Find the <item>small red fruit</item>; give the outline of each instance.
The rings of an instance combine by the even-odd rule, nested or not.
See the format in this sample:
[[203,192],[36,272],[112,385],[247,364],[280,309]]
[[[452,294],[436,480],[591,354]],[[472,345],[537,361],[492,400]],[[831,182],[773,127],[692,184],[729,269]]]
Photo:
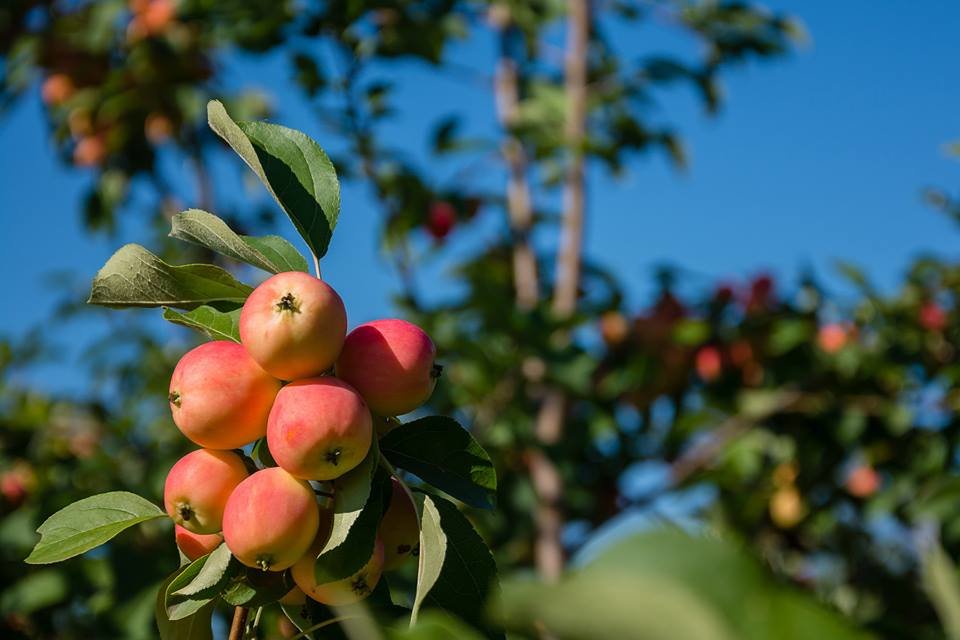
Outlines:
[[817,340],[819,346],[825,353],[832,354],[839,352],[847,343],[848,337],[848,330],[842,325],[837,323],[833,323],[822,326],[818,331]]
[[144,133],[146,138],[154,145],[160,145],[166,142],[170,138],[174,131],[174,126],[172,121],[166,115],[159,113],[152,113],[147,116],[144,125]]
[[236,449],[265,435],[267,418],[281,383],[259,367],[240,344],[228,341],[213,341],[198,346],[183,356],[174,370],[169,389],[169,400],[175,424],[189,439],[202,446],[213,449]]
[[19,506],[30,494],[35,489],[37,482],[36,475],[31,465],[27,461],[19,460],[14,462],[11,468],[0,474],[0,492],[7,503],[14,507]]
[[196,534],[179,525],[175,525],[175,540],[178,547],[188,559],[192,561],[198,558],[210,553],[218,547],[223,541],[222,535],[218,533],[210,534]]
[[629,334],[630,328],[627,319],[618,311],[607,311],[600,317],[600,331],[603,341],[609,346],[614,346],[623,342]]
[[43,101],[47,104],[53,106],[57,106],[64,103],[75,93],[76,88],[72,79],[69,75],[62,73],[54,73],[45,79],[41,88],[41,96]]
[[248,477],[248,471],[242,459],[235,452],[201,449],[187,454],[174,464],[167,476],[164,491],[164,503],[167,514],[177,523],[195,534],[210,534],[220,531],[225,507],[229,497],[238,485]]
[[298,587],[295,586],[286,594],[277,601],[282,605],[302,605],[306,603],[306,597],[302,590]]
[[348,334],[336,366],[336,375],[354,387],[366,401],[372,412],[384,416],[398,416],[409,412],[420,406],[430,397],[442,368],[435,364],[436,348],[424,331],[412,323],[398,319],[383,319],[360,325]]
[[223,535],[228,548],[241,563],[261,570],[282,571],[292,566],[307,550],[316,536],[320,522],[319,508],[312,486],[295,478],[278,466],[258,471],[238,485],[227,502],[223,518]]
[[106,157],[107,153],[107,149],[105,141],[102,135],[93,135],[80,138],[74,148],[73,158],[74,164],[80,167],[92,167],[102,164]]
[[340,606],[354,603],[370,595],[378,583],[382,573],[384,556],[383,545],[379,538],[376,540],[373,553],[366,565],[350,577],[330,583],[317,584],[314,570],[315,560],[325,541],[326,535],[318,537],[310,549],[293,567],[291,571],[294,580],[307,596],[323,604],[334,606]]
[[278,394],[269,418],[267,436],[269,450],[277,464],[297,478],[308,480],[333,480],[354,468],[363,460],[370,448],[373,436],[372,417],[363,399],[351,386],[333,377],[319,377],[295,381],[285,386]]
[[703,347],[697,352],[695,360],[695,368],[700,378],[707,382],[711,382],[717,379],[720,375],[722,371],[722,360],[720,351],[717,347],[708,345]]
[[384,552],[383,570],[388,571],[398,567],[418,549],[420,532],[416,508],[409,496],[396,478],[392,478],[392,491],[389,506],[383,517],[379,527],[378,534],[383,544]]
[[881,482],[880,476],[873,467],[865,464],[861,464],[852,470],[848,476],[846,482],[847,491],[852,495],[859,498],[866,498],[872,495],[880,488]]
[[283,380],[293,380],[319,375],[332,367],[343,345],[347,326],[346,314],[342,300],[331,287],[321,280],[303,272],[285,272],[274,275],[257,287],[244,304],[240,317],[239,326],[241,341],[251,356],[261,367],[272,375]]
[[453,206],[449,202],[443,201],[438,201],[431,204],[427,221],[427,230],[432,237],[438,241],[442,240],[448,235],[455,225],[456,219],[456,212]]
[[147,33],[154,35],[158,35],[163,33],[174,19],[176,15],[176,7],[173,0],[151,0],[141,15],[139,16]]
[[768,307],[773,298],[774,281],[771,276],[765,274],[756,277],[752,280],[746,305],[748,311],[753,312],[759,311]]
[[947,313],[938,303],[930,301],[924,304],[919,311],[919,322],[922,327],[929,331],[939,332],[946,328],[948,320]]

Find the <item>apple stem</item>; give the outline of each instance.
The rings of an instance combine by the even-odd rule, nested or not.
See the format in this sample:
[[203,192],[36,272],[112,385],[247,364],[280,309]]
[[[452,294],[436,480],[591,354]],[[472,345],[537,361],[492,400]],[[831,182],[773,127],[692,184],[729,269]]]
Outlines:
[[315,273],[317,278],[322,280],[322,278],[320,266],[319,259],[316,253],[311,252],[314,264]]

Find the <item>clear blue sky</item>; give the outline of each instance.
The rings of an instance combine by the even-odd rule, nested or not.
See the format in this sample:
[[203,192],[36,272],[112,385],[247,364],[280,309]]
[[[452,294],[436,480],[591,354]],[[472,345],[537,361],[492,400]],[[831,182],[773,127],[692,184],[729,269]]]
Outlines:
[[[881,286],[893,287],[911,258],[925,250],[957,258],[958,236],[952,224],[922,204],[919,190],[929,184],[960,191],[960,164],[942,154],[941,144],[960,138],[960,4],[946,0],[920,3],[822,0],[766,3],[801,17],[811,35],[811,44],[786,59],[734,69],[723,78],[728,102],[718,118],[706,118],[694,97],[681,90],[663,100],[657,115],[678,125],[693,159],[689,172],[679,175],[658,157],[638,159],[625,179],[612,183],[595,171],[589,192],[588,252],[621,274],[631,291],[631,304],[639,307],[648,291],[652,264],[672,262],[687,269],[695,286],[769,269],[788,282],[807,265],[828,278],[838,257],[862,265]],[[8,288],[0,307],[0,333],[16,336],[50,318],[58,295],[48,282],[50,272],[67,272],[86,282],[120,243],[147,240],[142,228],[129,218],[115,238],[89,237],[82,232],[76,207],[88,175],[61,167],[49,142],[38,96],[33,93],[0,122],[0,264]],[[365,188],[346,187],[340,224],[324,268],[325,276],[345,297],[352,324],[390,313],[390,293],[396,289],[396,277],[377,253],[373,235],[379,216]],[[491,95],[484,87],[443,76],[428,67],[403,65],[390,70],[400,86],[401,117],[384,130],[391,142],[423,157],[425,125],[436,116],[455,110],[465,111],[469,131],[492,131]],[[237,58],[226,58],[231,86],[260,86],[276,96],[277,119],[325,141],[328,137],[309,108],[291,89],[286,60]],[[680,38],[647,28],[635,34],[612,28],[628,56],[684,48]],[[493,42],[482,38],[458,46],[457,61],[489,73]],[[64,366],[48,366],[30,374],[30,379],[51,388],[75,389],[84,382]],[[242,166],[238,162],[216,167],[222,197],[251,197],[238,189]],[[92,321],[72,323],[61,341],[82,343],[107,329]],[[450,251],[475,247],[491,230],[490,224],[454,239]],[[433,165],[440,176],[450,169]],[[442,274],[443,259],[432,268]]]

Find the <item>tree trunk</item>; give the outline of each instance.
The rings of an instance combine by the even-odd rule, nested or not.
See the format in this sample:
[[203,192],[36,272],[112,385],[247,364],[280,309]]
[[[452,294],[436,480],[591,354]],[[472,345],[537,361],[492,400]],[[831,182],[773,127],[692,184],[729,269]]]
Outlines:
[[520,88],[518,64],[509,51],[513,28],[510,24],[503,24],[500,28],[500,56],[498,60],[495,78],[495,91],[498,119],[506,134],[501,147],[503,156],[508,169],[507,196],[507,208],[512,236],[513,252],[512,256],[516,303],[519,309],[531,309],[536,306],[539,296],[536,258],[530,244],[530,234],[533,224],[532,202],[528,178],[528,162],[526,150],[521,141],[511,133],[519,111],[519,98]]
[[[590,27],[589,0],[568,0],[568,16],[565,70],[566,118],[564,133],[569,155],[564,187],[561,244],[557,259],[553,309],[558,318],[570,317],[576,309],[580,280],[585,204],[585,177],[583,147],[586,128],[587,98],[587,57]],[[537,533],[535,556],[538,570],[544,579],[555,582],[560,576],[565,562],[561,538],[563,523],[562,499],[564,490],[562,475],[543,449],[559,442],[563,434],[567,400],[560,390],[548,390],[538,413],[535,431],[541,447],[530,459],[531,477],[537,497],[536,519]]]

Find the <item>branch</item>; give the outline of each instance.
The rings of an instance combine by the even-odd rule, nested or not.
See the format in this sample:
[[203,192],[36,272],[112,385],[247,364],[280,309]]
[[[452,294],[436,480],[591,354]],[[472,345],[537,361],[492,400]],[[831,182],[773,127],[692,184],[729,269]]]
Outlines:
[[583,247],[584,191],[584,167],[583,146],[587,125],[587,45],[590,34],[590,10],[587,0],[568,0],[567,53],[564,74],[564,89],[567,100],[567,118],[564,129],[570,159],[564,184],[563,201],[563,223],[560,252],[557,258],[557,279],[554,291],[553,304],[554,312],[563,317],[571,315],[577,307],[577,295],[580,285],[580,264]]
[[786,390],[779,399],[762,412],[747,416],[739,415],[731,416],[713,430],[708,438],[693,446],[681,455],[671,464],[669,486],[675,487],[681,484],[698,471],[712,464],[728,445],[751,429],[759,422],[781,411],[791,408],[805,397],[798,392]]
[[231,627],[229,633],[228,640],[242,640],[244,634],[244,630],[249,611],[246,607],[235,607]]
[[[583,145],[586,129],[587,95],[587,54],[590,25],[589,0],[568,0],[568,14],[565,68],[566,120],[564,132],[570,158],[565,179],[561,245],[557,260],[553,307],[557,317],[566,318],[575,312],[578,297],[583,239],[585,179]],[[555,464],[541,449],[531,456],[530,465],[531,476],[538,499],[536,511],[537,535],[535,554],[537,567],[542,577],[549,582],[559,579],[565,561],[561,540],[563,521],[561,502],[563,494],[563,480]],[[561,390],[551,389],[546,393],[536,420],[535,432],[540,445],[551,446],[562,439],[567,400]]]
[[513,272],[517,307],[528,310],[536,306],[539,296],[537,267],[535,255],[530,245],[530,234],[533,224],[533,216],[528,178],[528,157],[522,141],[511,132],[519,114],[519,75],[517,62],[510,54],[510,39],[516,35],[515,27],[503,25],[499,32],[500,54],[497,64],[494,87],[498,118],[506,135],[500,148],[508,169],[507,196],[507,206],[513,245]]

